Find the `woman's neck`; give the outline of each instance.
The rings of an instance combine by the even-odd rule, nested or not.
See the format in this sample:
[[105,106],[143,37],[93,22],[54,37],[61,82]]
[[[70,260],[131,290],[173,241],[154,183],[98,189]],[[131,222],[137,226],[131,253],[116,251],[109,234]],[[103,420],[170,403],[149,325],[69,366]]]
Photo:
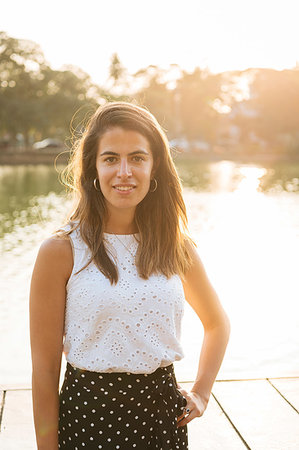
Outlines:
[[122,211],[119,211],[118,214],[113,214],[113,216],[110,215],[110,216],[107,221],[104,225],[104,232],[115,234],[134,234],[138,232],[138,229],[135,222],[134,217],[134,216],[129,218],[127,214],[123,214]]

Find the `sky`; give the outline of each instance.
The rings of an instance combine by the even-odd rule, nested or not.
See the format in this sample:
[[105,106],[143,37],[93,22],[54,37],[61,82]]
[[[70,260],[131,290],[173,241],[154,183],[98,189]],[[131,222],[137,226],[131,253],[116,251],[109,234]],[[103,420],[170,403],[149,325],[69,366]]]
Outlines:
[[37,0],[11,0],[1,5],[0,30],[16,38],[33,40],[41,46],[46,59],[53,69],[60,69],[65,63],[78,66],[90,75],[95,82],[104,86],[108,79],[110,59],[113,53],[117,53],[122,63],[131,74],[151,64],[167,69],[170,64],[177,64],[187,71],[191,71],[196,67],[207,69],[214,73],[229,70],[244,70],[250,67],[270,67],[278,70],[295,67],[299,59],[299,0],[146,0],[52,0],[48,2]]

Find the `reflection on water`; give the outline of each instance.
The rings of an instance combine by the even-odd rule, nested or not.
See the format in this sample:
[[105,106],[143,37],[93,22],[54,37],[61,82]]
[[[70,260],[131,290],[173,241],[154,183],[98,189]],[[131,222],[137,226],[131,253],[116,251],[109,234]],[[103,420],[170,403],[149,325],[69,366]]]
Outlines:
[[57,174],[53,168],[44,165],[38,166],[0,166],[0,238],[17,228],[23,228],[30,224],[40,222],[46,217],[48,217],[48,210],[55,207],[55,201],[56,195],[64,195],[64,187],[59,183]]
[[250,196],[253,192],[257,192],[259,189],[261,181],[261,179],[267,172],[268,171],[264,168],[250,167],[241,167],[240,169],[239,167],[239,172],[243,177],[236,189],[238,192],[242,191],[242,195],[248,193]]
[[[18,227],[24,227],[29,224],[33,224],[47,219],[50,209],[57,208],[56,197],[64,196],[64,187],[58,180],[58,175],[52,166],[38,165],[40,166],[0,166],[0,240],[6,234]],[[299,192],[299,164],[284,164],[268,167],[259,167],[247,165],[239,165],[233,162],[225,161],[214,163],[203,163],[188,159],[176,161],[181,180],[184,186],[198,192],[204,192],[221,193],[238,191],[242,190],[242,194],[255,191],[267,193]],[[62,170],[63,166],[58,166],[58,173]]]
[[[225,359],[218,378],[240,378],[244,377],[298,375],[299,360],[298,351],[299,338],[297,332],[299,325],[298,298],[299,206],[298,182],[299,165],[264,167],[232,163],[228,161],[206,164],[181,160],[177,165],[184,187],[184,194],[189,218],[190,232],[198,245],[198,250],[213,284],[231,320],[232,328],[231,338]],[[31,272],[38,248],[42,240],[50,235],[60,224],[71,206],[71,202],[65,196],[54,169],[46,166],[30,167],[0,167],[0,243],[2,250],[2,265],[0,285],[1,298],[0,335],[0,347],[6,352],[0,361],[0,383],[25,382],[30,383],[31,371],[28,316],[28,295]],[[182,341],[186,357],[176,365],[179,379],[191,379],[195,376],[198,359],[198,352],[203,334],[196,315],[186,303]]]
[[199,191],[226,191],[231,192],[235,190],[239,184],[241,180],[248,177],[250,173],[259,173],[259,191],[265,193],[269,192],[277,193],[285,191],[288,192],[299,192],[299,163],[280,163],[264,166],[240,164],[230,161],[224,161],[213,163],[202,163],[192,159],[176,160],[179,173],[185,187],[190,187]]
[[260,190],[264,192],[270,192],[277,193],[285,191],[288,192],[299,192],[299,178],[298,163],[281,163],[267,168],[267,172],[261,180]]

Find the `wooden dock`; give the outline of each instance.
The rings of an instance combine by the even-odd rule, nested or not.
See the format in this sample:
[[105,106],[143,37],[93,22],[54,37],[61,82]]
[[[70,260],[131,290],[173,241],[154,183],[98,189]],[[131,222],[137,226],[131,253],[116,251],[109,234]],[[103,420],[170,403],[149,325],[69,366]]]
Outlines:
[[[189,441],[189,450],[240,450],[244,449],[261,450],[299,450],[299,377],[286,377],[282,378],[273,378],[241,380],[217,380],[214,384],[208,407],[203,416],[194,420],[188,425]],[[0,416],[0,450],[31,450],[36,449],[33,421],[31,387],[0,386],[1,411]],[[179,381],[188,391],[193,383]]]

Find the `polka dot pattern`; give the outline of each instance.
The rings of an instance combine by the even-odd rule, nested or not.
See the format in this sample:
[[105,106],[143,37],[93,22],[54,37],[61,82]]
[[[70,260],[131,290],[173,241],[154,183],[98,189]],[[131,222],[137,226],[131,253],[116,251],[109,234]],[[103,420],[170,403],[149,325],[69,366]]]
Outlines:
[[159,368],[151,374],[136,374],[127,372],[102,373],[83,370],[67,364],[64,380],[59,396],[59,449],[69,450],[90,449],[118,449],[125,450],[134,448],[139,449],[147,448],[161,450],[188,449],[188,440],[187,425],[177,428],[177,419],[187,402],[185,398],[178,389],[173,365]]

